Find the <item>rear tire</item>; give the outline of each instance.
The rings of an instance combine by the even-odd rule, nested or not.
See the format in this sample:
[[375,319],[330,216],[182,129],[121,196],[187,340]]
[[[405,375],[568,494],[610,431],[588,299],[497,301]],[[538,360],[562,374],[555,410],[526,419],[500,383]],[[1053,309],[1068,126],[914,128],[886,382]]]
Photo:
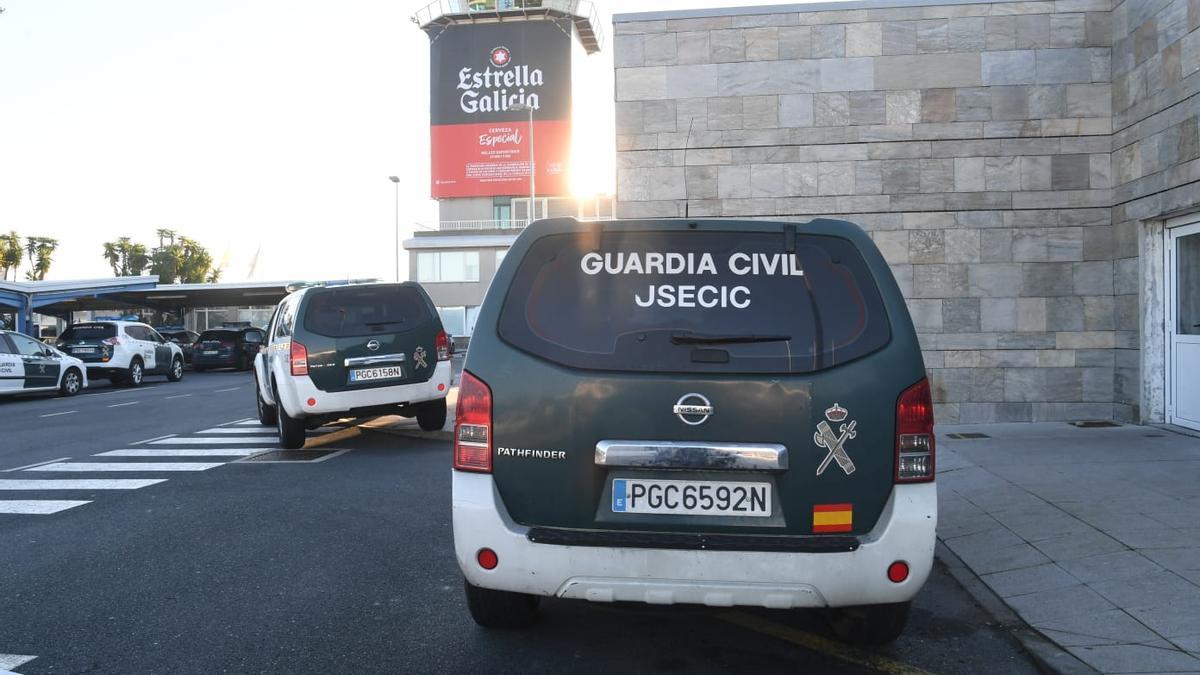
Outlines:
[[429,432],[441,430],[445,425],[447,417],[447,404],[445,398],[433,401],[429,401],[418,404],[416,417],[421,430]]
[[303,447],[305,443],[306,431],[303,419],[296,419],[289,416],[284,406],[278,405],[276,409],[276,424],[279,436],[279,446],[284,449],[298,449]]
[[521,629],[530,627],[537,621],[539,597],[526,594],[488,589],[475,586],[464,579],[464,587],[468,608],[473,620],[482,627],[497,629]]
[[182,358],[176,357],[172,360],[172,364],[167,376],[167,380],[170,382],[177,382],[182,379],[184,366]]
[[894,642],[903,633],[911,608],[911,601],[902,603],[856,606],[830,609],[828,617],[830,628],[838,639],[848,643],[868,645],[880,645]]
[[59,392],[60,396],[69,397],[76,395],[82,388],[82,375],[76,368],[70,368],[65,373],[60,384]]
[[126,373],[122,376],[122,382],[126,385],[132,387],[140,387],[144,379],[144,367],[141,359],[135,358],[130,364],[129,368]]
[[261,425],[265,426],[269,426],[277,424],[277,407],[267,404],[263,398],[256,380],[256,393],[258,418]]

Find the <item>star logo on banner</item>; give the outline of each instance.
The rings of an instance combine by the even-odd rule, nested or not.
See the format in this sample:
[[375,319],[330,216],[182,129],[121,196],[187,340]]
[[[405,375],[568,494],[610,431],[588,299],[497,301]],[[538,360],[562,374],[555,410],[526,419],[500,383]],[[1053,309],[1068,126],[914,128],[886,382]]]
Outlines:
[[490,54],[490,60],[493,65],[497,67],[504,67],[508,65],[511,59],[511,54],[507,47],[500,46],[493,49]]

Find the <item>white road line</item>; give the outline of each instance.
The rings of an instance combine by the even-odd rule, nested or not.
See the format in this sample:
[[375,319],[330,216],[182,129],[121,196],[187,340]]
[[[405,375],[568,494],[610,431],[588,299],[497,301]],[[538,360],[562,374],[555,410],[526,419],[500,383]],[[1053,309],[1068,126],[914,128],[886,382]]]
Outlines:
[[140,445],[163,439],[171,438],[175,437],[175,434],[169,434],[161,436],[134,442],[129,445]]
[[250,444],[262,442],[262,438],[246,437],[211,437],[207,438],[199,437],[176,437],[172,438],[153,441],[148,445],[207,445],[214,444],[218,445],[235,444]]
[[212,457],[227,456],[231,457],[244,456],[266,451],[274,450],[278,448],[247,448],[205,449],[194,448],[176,449],[151,448],[153,449],[123,449],[97,453],[96,457]]
[[0,514],[23,514],[48,515],[89,503],[91,501],[67,500],[0,500]]
[[164,472],[187,471],[203,471],[223,465],[223,463],[180,463],[158,462],[125,463],[120,462],[65,462],[63,463],[44,465],[27,469],[29,471],[77,472]]
[[258,420],[254,419],[247,419],[225,424],[220,426],[235,426],[233,425],[241,426],[259,424]]
[[244,387],[238,386],[239,387],[234,387],[216,390],[215,389],[214,393],[221,393],[239,390]]
[[29,480],[0,480],[0,490],[133,490],[164,482],[168,479],[33,479]]
[[140,403],[140,401],[133,401],[119,404],[115,404],[107,406],[108,408],[112,408],[128,406],[135,405]]
[[81,394],[78,397],[99,396],[136,393],[159,388],[160,385],[155,385],[153,386],[144,386],[134,389],[118,390],[114,390],[91,393]]
[[190,397],[193,395],[189,393],[190,394],[183,394],[164,397],[168,400],[177,399],[179,398]]
[[6,654],[0,654],[0,671],[12,670],[36,658],[36,656],[28,655]]
[[62,457],[64,458],[59,458],[31,464],[5,470],[6,472],[10,472],[30,469],[35,467],[64,461],[72,458],[69,457]]
[[278,432],[270,427],[253,428],[237,427],[216,427],[194,433],[199,434],[258,434],[266,434],[273,435]]
[[46,418],[72,414],[78,413],[78,410],[70,410],[72,411],[67,411],[45,414],[38,416],[41,418]]

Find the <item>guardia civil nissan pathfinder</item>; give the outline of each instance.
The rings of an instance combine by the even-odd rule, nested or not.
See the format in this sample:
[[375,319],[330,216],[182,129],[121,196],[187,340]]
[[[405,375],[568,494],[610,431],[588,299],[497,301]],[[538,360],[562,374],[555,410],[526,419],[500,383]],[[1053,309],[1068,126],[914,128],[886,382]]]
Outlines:
[[484,627],[515,627],[532,623],[540,597],[777,608],[827,608],[834,634],[849,641],[888,642],[902,633],[913,598],[930,573],[935,541],[934,426],[930,390],[913,325],[893,275],[871,239],[853,223],[821,219],[805,223],[659,220],[582,223],[571,218],[535,222],[520,235],[497,272],[478,315],[458,399],[453,452],[453,531],[470,613]]

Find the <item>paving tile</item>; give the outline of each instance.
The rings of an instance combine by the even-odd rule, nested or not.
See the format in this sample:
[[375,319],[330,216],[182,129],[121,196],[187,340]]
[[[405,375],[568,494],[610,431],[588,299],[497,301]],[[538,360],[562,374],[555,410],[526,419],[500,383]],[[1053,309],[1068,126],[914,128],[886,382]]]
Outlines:
[[1126,546],[1097,530],[1085,525],[1081,529],[1062,536],[1038,540],[1032,544],[1050,558],[1056,561],[1069,561],[1075,559],[1128,550]]
[[1143,555],[1164,567],[1176,572],[1193,571],[1200,571],[1200,547],[1188,547],[1184,548],[1160,549],[1144,549],[1140,551]]
[[[1191,603],[1200,609],[1200,588],[1172,572],[1163,570],[1138,576],[1097,581],[1088,584],[1091,588],[1115,604],[1127,610],[1157,607],[1180,603]],[[1200,624],[1200,610],[1194,617]]]
[[1058,635],[1051,639],[1064,646],[1091,646],[1118,643],[1133,644],[1131,643],[1146,644],[1157,643],[1162,638],[1125,612],[1115,609],[1111,610],[1045,621],[1033,626],[1043,632],[1053,631]]
[[1135,608],[1127,610],[1130,614],[1151,629],[1167,638],[1171,638],[1195,634],[1200,615],[1200,599],[1177,599],[1155,607]]
[[1089,527],[1079,520],[1044,502],[1039,504],[1022,508],[996,510],[988,512],[1000,522],[1027,541],[1031,542],[1062,537],[1085,529]]
[[982,580],[999,595],[1005,598],[1075,585],[1079,583],[1077,579],[1055,564],[1044,564],[1031,567],[983,575]]
[[[1050,562],[1048,558],[1030,545],[1023,543],[1006,546],[998,546],[994,544],[960,550],[951,544],[952,540],[948,544],[976,574],[986,574],[1029,567]],[[994,536],[994,531],[980,533],[959,538],[959,540],[977,536],[984,537]]]
[[1133,528],[1129,529],[1121,528],[1102,528],[1111,536],[1132,548],[1165,548],[1177,546],[1195,541],[1194,537],[1189,539],[1181,530],[1159,526],[1147,529]]
[[1138,645],[1114,645],[1116,646],[1073,647],[1068,650],[1089,665],[1103,672],[1144,673],[1188,672],[1200,670],[1200,660],[1182,651],[1163,649]]
[[1170,641],[1195,656],[1200,656],[1200,634],[1172,638]]
[[1099,582],[1154,575],[1163,571],[1160,566],[1135,551],[1121,551],[1060,562],[1061,567],[1081,581],[1087,583]]
[[1113,605],[1098,594],[1081,584],[1073,586],[1008,598],[1006,602],[1023,618],[1028,622],[1035,625],[1056,619],[1093,614],[1114,609]]

